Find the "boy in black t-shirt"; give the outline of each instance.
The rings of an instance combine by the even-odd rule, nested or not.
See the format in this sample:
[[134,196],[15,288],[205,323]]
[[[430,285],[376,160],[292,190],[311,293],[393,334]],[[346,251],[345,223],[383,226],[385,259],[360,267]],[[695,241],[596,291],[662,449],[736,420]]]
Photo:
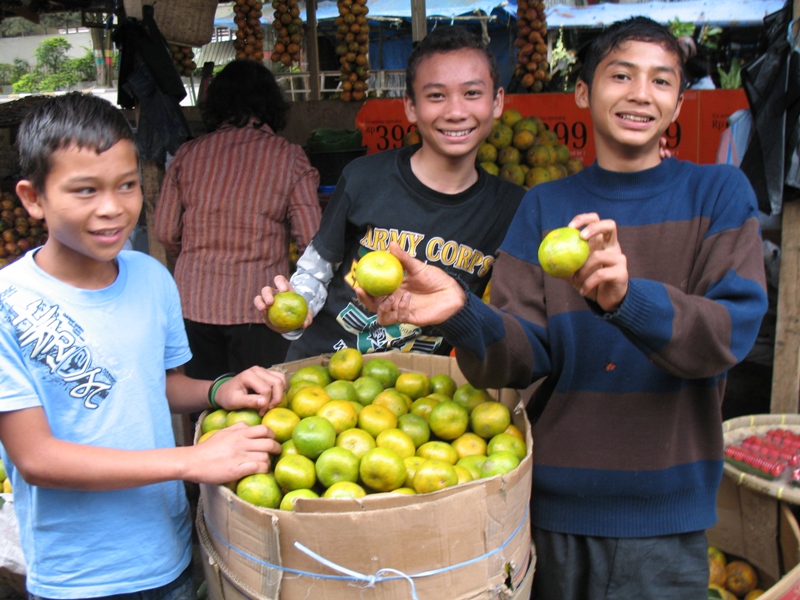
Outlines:
[[356,347],[363,353],[392,350],[447,354],[450,348],[425,328],[401,324],[384,327],[356,299],[353,273],[359,258],[371,250],[387,250],[390,241],[396,241],[413,256],[438,266],[464,282],[474,292],[481,295],[489,279],[494,257],[525,190],[491,175],[476,166],[477,149],[503,111],[504,90],[499,86],[497,63],[479,37],[459,27],[438,27],[416,46],[408,60],[404,102],[407,119],[418,129],[423,143],[356,159],[345,168],[321,221],[320,229],[299,261],[291,282],[276,276],[273,287],[265,287],[253,303],[264,313],[273,302],[273,294],[294,288],[309,302],[309,315],[302,329],[282,333],[293,341],[286,359],[291,360],[333,352],[344,347]]

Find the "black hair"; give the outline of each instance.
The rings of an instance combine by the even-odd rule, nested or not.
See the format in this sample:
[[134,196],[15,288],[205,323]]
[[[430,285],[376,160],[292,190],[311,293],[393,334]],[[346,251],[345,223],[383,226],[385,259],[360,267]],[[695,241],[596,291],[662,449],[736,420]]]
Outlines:
[[240,59],[228,63],[213,79],[208,88],[207,97],[202,109],[204,122],[212,130],[227,122],[239,127],[245,127],[252,117],[258,121],[253,125],[258,128],[266,123],[275,133],[287,125],[289,107],[275,78],[271,71],[258,61]]
[[496,59],[488,47],[479,36],[460,26],[438,26],[419,42],[414,47],[407,61],[406,74],[406,93],[413,102],[415,99],[413,87],[416,76],[417,69],[421,61],[426,57],[436,53],[445,53],[465,49],[476,49],[484,55],[488,63],[493,85],[493,94],[496,95],[499,88],[499,69]]
[[578,78],[585,82],[591,92],[594,75],[598,64],[612,52],[626,42],[635,41],[660,44],[665,51],[675,55],[680,67],[679,73],[680,79],[680,94],[684,91],[688,83],[685,68],[684,54],[681,50],[678,41],[668,28],[647,17],[641,16],[636,16],[616,22],[604,29],[598,36],[594,38],[585,54],[585,59]]
[[80,92],[72,92],[47,99],[30,110],[21,123],[16,142],[19,153],[19,164],[22,178],[29,180],[37,193],[44,193],[46,179],[52,167],[51,155],[58,150],[74,145],[80,149],[91,148],[99,154],[109,149],[121,140],[129,140],[135,144],[133,131],[122,111],[106,100],[97,96]]

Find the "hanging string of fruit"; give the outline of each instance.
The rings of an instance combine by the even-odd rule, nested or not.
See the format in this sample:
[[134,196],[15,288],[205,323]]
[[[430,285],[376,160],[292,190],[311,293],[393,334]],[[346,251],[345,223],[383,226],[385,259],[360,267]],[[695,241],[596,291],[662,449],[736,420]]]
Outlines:
[[197,66],[194,60],[195,55],[192,48],[188,46],[178,45],[179,44],[169,43],[169,49],[176,69],[181,77],[188,77],[196,70]]
[[275,28],[276,40],[271,57],[272,61],[276,63],[280,62],[286,67],[301,61],[301,49],[303,25],[297,0],[273,0],[272,5],[275,10],[273,26]]
[[262,6],[261,0],[236,0],[234,4],[234,21],[237,26],[234,43],[234,47],[237,59],[248,59],[262,61],[264,57],[263,46],[264,33],[261,26]]
[[336,36],[338,43],[336,47],[336,53],[339,58],[341,73],[340,77],[342,90],[340,98],[344,101],[360,101],[364,99],[368,90],[369,70],[368,53],[369,33],[367,0],[337,0],[339,15],[335,21],[337,28]]
[[517,64],[514,74],[520,81],[521,86],[531,92],[542,92],[545,83],[550,81],[549,65],[547,59],[547,46],[546,42],[547,30],[544,0],[518,0],[517,7],[517,38],[514,43],[517,48]]

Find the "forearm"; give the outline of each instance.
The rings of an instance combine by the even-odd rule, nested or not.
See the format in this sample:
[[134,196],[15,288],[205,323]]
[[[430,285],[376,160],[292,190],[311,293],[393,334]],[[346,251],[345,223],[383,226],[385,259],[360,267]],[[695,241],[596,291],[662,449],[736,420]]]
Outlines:
[[198,412],[209,408],[208,394],[211,381],[188,378],[179,370],[174,369],[167,372],[166,383],[166,392],[171,412],[179,414]]
[[718,283],[717,291],[726,285],[735,286],[737,294],[729,293],[725,299],[691,295],[661,283],[645,280],[631,280],[629,291],[620,309],[606,318],[615,325],[655,364],[677,377],[693,379],[717,376],[734,366],[746,355],[755,340],[766,305],[766,292],[757,282],[738,280]]

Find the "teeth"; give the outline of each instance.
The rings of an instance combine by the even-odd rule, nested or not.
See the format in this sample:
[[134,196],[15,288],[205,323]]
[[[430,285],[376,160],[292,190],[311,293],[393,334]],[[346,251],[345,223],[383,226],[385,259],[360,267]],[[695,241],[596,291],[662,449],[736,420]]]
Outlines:
[[640,116],[622,114],[620,117],[625,120],[643,123],[648,122],[652,119],[649,117],[638,117]]
[[463,137],[469,135],[469,134],[472,130],[470,128],[469,130],[453,131],[448,131],[442,130],[443,134],[449,137]]

